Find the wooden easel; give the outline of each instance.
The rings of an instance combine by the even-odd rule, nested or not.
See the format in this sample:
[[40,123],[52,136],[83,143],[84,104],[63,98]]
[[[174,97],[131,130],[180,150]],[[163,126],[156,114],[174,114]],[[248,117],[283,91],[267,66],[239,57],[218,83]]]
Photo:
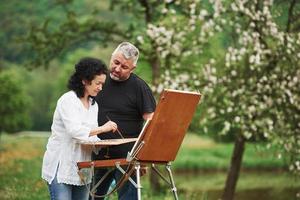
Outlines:
[[[121,159],[101,160],[85,162],[78,162],[77,164],[79,169],[93,167],[115,167],[125,175],[127,173],[119,166],[133,164],[135,168],[136,178],[136,182],[129,177],[129,181],[137,188],[139,200],[141,199],[140,169],[141,165],[151,165],[151,167],[161,178],[169,184],[173,193],[175,200],[179,199],[177,193],[171,170],[171,162],[175,160],[176,156],[184,137],[201,97],[201,93],[172,90],[167,89],[162,92],[154,114],[152,120],[146,122],[136,142],[132,149],[128,154],[127,158]],[[169,176],[169,180],[162,175],[155,166],[156,164],[165,165]]]

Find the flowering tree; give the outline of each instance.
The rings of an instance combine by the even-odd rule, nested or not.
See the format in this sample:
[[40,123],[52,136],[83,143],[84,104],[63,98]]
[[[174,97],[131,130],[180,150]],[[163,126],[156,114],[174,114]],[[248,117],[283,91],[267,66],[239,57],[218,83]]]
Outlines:
[[267,0],[239,1],[237,0],[232,2],[224,17],[227,21],[227,28],[231,33],[233,37],[232,45],[228,48],[225,58],[225,66],[216,70],[210,66],[205,72],[205,77],[210,77],[207,81],[213,83],[206,89],[211,92],[211,96],[209,104],[213,106],[208,110],[207,123],[210,126],[222,126],[221,134],[226,134],[230,132],[236,134],[236,140],[230,168],[225,188],[222,199],[233,199],[234,192],[239,173],[244,149],[245,141],[249,139],[259,139],[263,138],[283,147],[282,149],[290,158],[290,169],[300,174],[300,90],[299,91],[300,75],[299,61],[300,55],[300,34],[295,26],[299,21],[293,20],[297,6],[299,7],[299,2],[293,1],[287,1],[289,7],[285,27],[280,27],[276,20],[276,15],[280,14],[271,0]]
[[[210,52],[202,50],[209,47],[209,39],[215,36],[215,33],[221,31],[221,22],[220,15],[222,11],[220,0],[214,0],[209,3],[204,3],[204,1],[197,1],[191,0],[187,1],[175,0],[156,1],[138,0],[139,4],[134,4],[129,1],[122,1],[121,8],[131,9],[137,18],[144,16],[145,21],[140,24],[134,24],[130,26],[131,38],[135,39],[137,44],[141,50],[145,59],[151,66],[152,70],[153,90],[159,94],[163,88],[181,89],[186,90],[191,88],[200,87],[199,74],[200,65]],[[214,62],[213,58],[210,62]]]

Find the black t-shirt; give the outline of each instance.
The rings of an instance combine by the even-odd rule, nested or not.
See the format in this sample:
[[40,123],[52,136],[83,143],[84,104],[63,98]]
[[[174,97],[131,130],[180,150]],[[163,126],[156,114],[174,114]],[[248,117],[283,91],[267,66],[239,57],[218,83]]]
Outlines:
[[[132,138],[137,137],[142,129],[144,121],[142,117],[144,113],[149,113],[154,112],[156,104],[150,88],[143,80],[136,75],[132,73],[129,78],[125,81],[116,81],[110,78],[109,74],[108,76],[102,90],[96,98],[99,107],[98,120],[98,124],[102,125],[108,121],[108,118],[117,123],[119,130],[125,138]],[[111,153],[114,152],[119,155],[116,157],[125,157],[130,150],[133,144],[116,146],[115,148],[109,148]],[[122,138],[116,133],[108,132],[108,133],[99,134],[99,138],[103,139]]]

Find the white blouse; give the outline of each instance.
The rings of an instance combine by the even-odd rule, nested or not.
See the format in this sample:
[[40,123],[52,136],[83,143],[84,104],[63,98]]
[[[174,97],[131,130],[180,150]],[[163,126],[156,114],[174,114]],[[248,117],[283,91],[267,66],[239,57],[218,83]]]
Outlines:
[[[91,159],[92,148],[88,148],[78,143],[81,141],[90,141],[95,142],[101,140],[96,136],[89,136],[91,129],[97,127],[98,106],[96,102],[92,106],[91,101],[88,109],[84,107],[83,103],[81,101],[76,95],[74,91],[69,91],[61,96],[57,102],[57,103],[53,118],[53,122],[51,128],[52,133],[49,138],[43,160],[42,171],[42,178],[50,184],[55,177],[57,170],[57,179],[58,183],[62,183],[74,185],[83,185],[77,173],[77,162],[84,161],[90,161]],[[88,184],[91,182],[91,174],[84,174],[88,176],[86,180]]]

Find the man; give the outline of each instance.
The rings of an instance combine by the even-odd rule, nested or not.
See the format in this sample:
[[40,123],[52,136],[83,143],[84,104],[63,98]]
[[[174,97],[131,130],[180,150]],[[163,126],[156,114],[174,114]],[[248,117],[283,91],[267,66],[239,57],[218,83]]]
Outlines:
[[[118,125],[118,129],[125,138],[137,138],[142,128],[144,120],[151,119],[155,108],[155,100],[149,87],[143,80],[133,73],[136,66],[139,55],[139,50],[132,44],[128,42],[123,42],[113,51],[109,68],[110,72],[103,87],[102,92],[95,98],[99,106],[98,123],[102,124],[110,120],[114,121]],[[131,149],[134,143],[129,143],[122,145],[101,149],[98,155],[93,155],[94,160],[98,160],[120,158],[126,158],[127,154]],[[118,198],[121,200],[132,200],[137,199],[137,190],[128,180],[118,191]],[[97,189],[96,195],[101,195],[106,194],[113,179],[117,181],[122,175],[118,170],[114,170]],[[107,171],[106,169],[97,169],[95,176],[95,184],[99,181]],[[100,136],[101,139],[121,138],[120,136],[111,132]]]

